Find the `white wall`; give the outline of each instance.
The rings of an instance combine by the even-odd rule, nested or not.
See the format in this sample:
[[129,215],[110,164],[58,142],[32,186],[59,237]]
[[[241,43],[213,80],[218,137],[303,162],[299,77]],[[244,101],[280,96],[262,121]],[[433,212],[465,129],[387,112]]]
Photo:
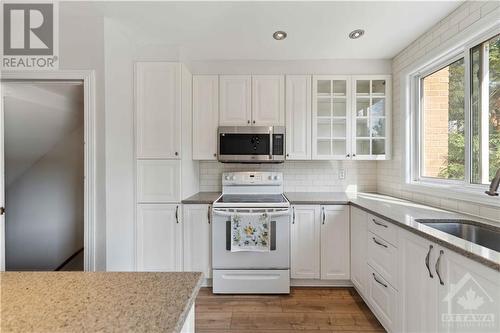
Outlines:
[[106,270],[106,179],[105,175],[106,159],[105,143],[104,72],[104,20],[99,11],[95,10],[91,2],[59,2],[59,50],[60,70],[95,70],[96,98],[96,107],[95,131],[96,153],[95,174],[96,180],[95,233],[96,237],[95,250],[95,264],[96,270]]
[[58,143],[11,184],[6,189],[6,200],[8,207],[8,214],[6,218],[6,270],[52,270],[56,268],[77,251],[83,247],[84,214],[83,209],[83,127],[81,126],[65,137],[61,137]]
[[452,13],[412,43],[393,59],[393,144],[393,160],[378,162],[377,187],[378,192],[424,203],[434,206],[491,219],[495,221],[500,221],[500,208],[489,205],[484,205],[437,196],[430,193],[422,194],[404,189],[403,166],[405,148],[404,143],[404,115],[400,98],[401,73],[407,68],[424,57],[449,40],[472,25],[481,25],[487,15],[500,17],[500,2],[495,1],[487,2],[466,2]]

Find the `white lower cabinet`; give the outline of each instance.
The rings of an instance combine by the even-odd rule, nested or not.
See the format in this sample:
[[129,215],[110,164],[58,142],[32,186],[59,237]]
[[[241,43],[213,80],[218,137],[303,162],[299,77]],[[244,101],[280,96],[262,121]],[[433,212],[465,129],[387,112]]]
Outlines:
[[367,275],[367,223],[368,215],[363,211],[357,208],[351,206],[350,223],[351,230],[350,234],[351,244],[350,242],[351,250],[350,249],[351,257],[351,281],[361,294],[366,293],[367,287],[366,279]]
[[180,219],[180,205],[176,204],[139,204],[137,207],[137,249],[137,271],[182,271],[182,226]]
[[368,266],[367,287],[367,298],[375,314],[385,328],[391,332],[397,332],[397,323],[398,319],[397,314],[397,301],[398,293],[383,277],[370,266]]
[[211,278],[212,273],[211,262],[211,205],[205,204],[194,204],[192,205],[183,205],[183,209],[184,243],[184,271],[190,271],[203,272],[205,278]]
[[292,207],[291,248],[291,278],[296,279],[348,280],[350,275],[349,220],[349,208],[345,205],[322,206],[318,205],[297,205]]
[[304,206],[298,205],[292,207],[291,243],[291,278],[300,279],[320,279],[320,228],[319,221],[321,209],[319,205],[306,205]]
[[437,310],[436,305],[438,284],[435,270],[432,264],[435,260],[435,255],[438,250],[437,245],[425,239],[403,230],[400,230],[399,236],[400,258],[399,256],[400,278],[400,296],[399,300],[401,312],[400,315],[401,327],[403,332],[437,332]]
[[349,235],[350,231],[349,224],[349,207],[345,205],[330,205],[321,207],[322,212],[321,223],[321,279],[326,280],[349,280],[350,276],[350,250]]
[[190,309],[180,333],[195,333],[196,329],[195,328],[195,304],[193,304]]

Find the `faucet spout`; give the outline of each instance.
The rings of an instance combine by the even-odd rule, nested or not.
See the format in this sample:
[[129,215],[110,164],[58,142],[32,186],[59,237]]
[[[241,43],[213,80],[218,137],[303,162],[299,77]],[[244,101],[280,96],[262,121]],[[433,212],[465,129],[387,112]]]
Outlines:
[[487,194],[491,196],[497,196],[500,194],[496,191],[498,191],[500,184],[500,169],[498,169],[494,178],[492,179],[489,190],[485,192]]

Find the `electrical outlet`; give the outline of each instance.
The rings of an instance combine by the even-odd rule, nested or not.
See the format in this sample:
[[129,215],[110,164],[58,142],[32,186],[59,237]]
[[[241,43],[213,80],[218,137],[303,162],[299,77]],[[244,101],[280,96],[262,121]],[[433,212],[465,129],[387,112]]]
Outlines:
[[338,174],[338,178],[341,180],[345,179],[346,177],[346,170],[344,169],[340,169]]

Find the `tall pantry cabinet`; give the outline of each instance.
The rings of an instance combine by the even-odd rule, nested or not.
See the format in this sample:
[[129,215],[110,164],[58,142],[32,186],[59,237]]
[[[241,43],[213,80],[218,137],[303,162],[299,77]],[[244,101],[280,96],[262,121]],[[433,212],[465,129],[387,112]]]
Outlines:
[[192,101],[192,75],[183,64],[172,62],[135,62],[135,109],[136,181],[136,271],[182,271],[182,218],[181,199],[198,192],[198,163],[191,159],[192,139]]

